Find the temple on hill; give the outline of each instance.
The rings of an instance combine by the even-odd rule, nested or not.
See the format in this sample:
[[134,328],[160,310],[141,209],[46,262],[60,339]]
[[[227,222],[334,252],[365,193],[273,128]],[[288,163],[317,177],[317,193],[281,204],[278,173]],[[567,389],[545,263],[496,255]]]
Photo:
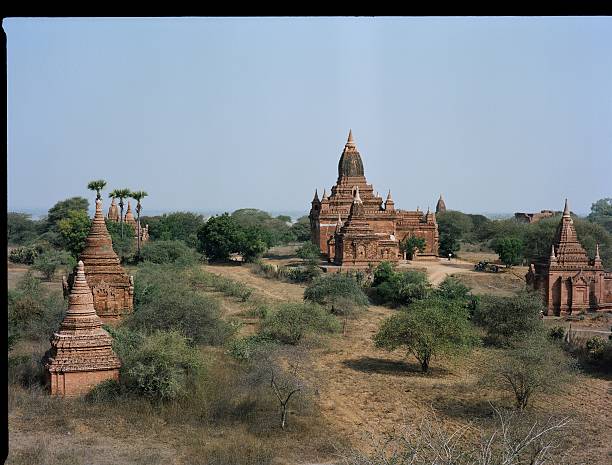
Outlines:
[[[133,278],[127,274],[121,266],[120,261],[112,246],[112,240],[105,223],[102,211],[102,202],[98,199],[96,203],[96,210],[90,231],[86,241],[86,245],[79,258],[84,264],[85,275],[93,296],[93,303],[96,313],[105,323],[116,321],[124,314],[133,311]],[[64,295],[69,294],[76,272],[72,272],[68,279],[64,279]]]
[[566,198],[564,211],[556,232],[549,256],[531,264],[526,275],[527,284],[537,290],[542,291],[547,309],[547,315],[561,315],[574,314],[590,311],[612,310],[612,272],[605,272],[599,253],[599,245],[596,246],[595,258],[591,261],[578,239]]
[[[133,227],[134,233],[134,237],[137,241],[138,238],[139,224],[134,217],[131,209],[131,205],[128,199],[127,209],[123,219],[124,222],[129,224]],[[118,206],[117,206],[114,198],[113,198],[107,215],[107,219],[112,221],[119,222],[121,218],[121,215]],[[144,227],[140,226],[140,237],[141,243],[146,242],[149,238],[149,228],[147,223]]]
[[112,349],[112,339],[108,332],[102,328],[102,321],[96,314],[93,297],[85,276],[85,269],[83,261],[79,261],[73,286],[70,292],[67,311],[58,331],[51,337],[51,348],[46,355],[45,367],[48,386],[52,395],[65,396],[77,396],[85,394],[94,386],[108,379],[119,380],[120,361]]
[[311,228],[311,239],[335,266],[360,267],[385,261],[397,262],[404,257],[400,250],[400,242],[412,235],[424,238],[426,242],[425,250],[416,255],[420,258],[436,258],[438,253],[438,230],[434,212],[428,210],[426,214],[420,211],[407,211],[396,209],[390,190],[385,201],[377,194],[365,178],[362,160],[350,130],[347,141],[338,164],[338,178],[329,195],[325,190],[320,200],[316,189],[309,216]]

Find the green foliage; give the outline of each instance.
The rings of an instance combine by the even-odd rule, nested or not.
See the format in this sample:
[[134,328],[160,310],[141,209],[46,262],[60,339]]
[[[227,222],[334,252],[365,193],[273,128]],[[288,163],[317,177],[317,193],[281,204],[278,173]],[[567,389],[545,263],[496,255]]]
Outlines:
[[96,191],[97,195],[96,199],[101,199],[101,195],[100,192],[106,185],[107,184],[105,180],[99,179],[101,180],[95,180],[88,183],[87,187],[89,190]]
[[304,292],[304,300],[316,303],[330,309],[337,305],[341,302],[346,306],[347,301],[354,305],[363,307],[369,304],[367,297],[354,277],[345,274],[337,273],[325,274],[314,279],[307,287]]
[[227,260],[231,254],[238,253],[242,255],[244,261],[249,262],[253,261],[262,256],[268,248],[268,240],[266,230],[259,226],[242,226],[234,217],[224,213],[223,215],[211,217],[198,231],[198,250],[203,253],[211,260]]
[[586,341],[585,346],[588,353],[591,358],[596,359],[600,357],[604,352],[606,345],[606,341],[602,338],[597,336],[593,336]]
[[198,250],[211,260],[225,260],[229,259],[230,254],[239,252],[239,246],[241,238],[242,229],[235,219],[228,214],[225,213],[219,216],[213,216],[199,229],[197,234],[198,240]]
[[[176,331],[156,331],[149,335],[145,335],[131,332],[124,329],[112,330],[114,349],[122,361],[120,379],[124,389],[133,394],[144,397],[157,402],[162,402],[187,396],[193,388],[203,369],[202,363],[197,348],[192,347],[187,339],[180,333]],[[111,385],[105,387],[117,391],[116,386]]]
[[256,209],[248,208],[234,211],[231,216],[240,226],[246,229],[257,228],[260,232],[260,236],[265,239],[268,248],[277,245],[297,240],[289,225],[288,217],[283,216],[273,217],[267,212]]
[[549,329],[548,334],[548,335],[551,340],[560,341],[565,337],[566,331],[564,327],[562,326],[556,326],[554,327]]
[[36,245],[24,246],[18,247],[10,251],[9,256],[9,261],[13,263],[24,264],[29,265],[33,264],[37,256],[42,253],[46,250],[48,250],[48,247],[45,247],[41,244],[34,244]]
[[256,273],[270,279],[276,279],[289,282],[298,283],[306,283],[321,275],[322,271],[314,262],[310,262],[305,266],[279,266],[256,260],[251,269]]
[[411,260],[413,259],[415,251],[424,252],[426,245],[426,241],[423,237],[411,236],[404,239],[400,244],[400,248],[402,252],[405,251],[408,259]]
[[456,278],[448,275],[440,284],[436,290],[435,288],[434,294],[442,299],[459,301],[460,302],[467,302],[472,299],[469,288],[462,283]]
[[89,204],[88,200],[82,197],[73,197],[59,202],[58,202],[48,211],[47,220],[47,225],[45,230],[57,230],[57,226],[60,221],[68,217],[70,211],[77,211],[85,213],[87,215]]
[[152,240],[163,240],[167,241],[174,240],[183,240],[189,247],[196,248],[198,244],[198,239],[197,235],[198,231],[205,223],[204,217],[200,214],[188,212],[175,212],[154,217],[141,217],[141,224],[149,224],[149,234]]
[[198,288],[207,288],[211,290],[221,292],[225,295],[238,298],[245,303],[251,296],[254,290],[241,282],[233,280],[229,278],[205,271],[201,269],[192,269],[189,275],[189,285]]
[[49,250],[37,255],[33,262],[32,269],[41,272],[44,276],[46,280],[51,280],[58,268],[63,266],[69,270],[73,269],[76,265],[76,261],[72,255],[64,251]]
[[8,328],[9,336],[43,341],[47,340],[58,328],[64,314],[66,306],[61,291],[51,290],[42,285],[40,280],[28,272],[20,279],[15,289],[8,290]]
[[251,360],[259,351],[266,350],[271,350],[276,343],[276,342],[265,335],[260,333],[240,338],[232,339],[229,343],[227,353],[237,360],[244,361]]
[[523,242],[520,238],[514,237],[503,237],[495,240],[494,251],[498,254],[501,261],[507,266],[518,265],[521,261],[523,253]]
[[421,371],[427,372],[433,358],[446,354],[454,354],[464,352],[474,345],[477,341],[474,331],[468,319],[468,311],[456,302],[434,297],[415,302],[407,308],[384,320],[374,339],[376,346],[390,351],[402,347],[415,356],[421,365]]
[[128,223],[121,223],[106,219],[105,221],[107,229],[111,237],[113,249],[123,263],[131,262],[134,258],[136,250],[136,245],[134,227]]
[[389,262],[383,262],[374,270],[374,278],[372,286],[373,297],[381,303],[393,306],[397,306],[408,305],[417,300],[423,299],[429,294],[431,287],[426,274],[418,271],[409,271],[399,272],[395,271]]
[[592,222],[598,224],[608,231],[607,232],[612,234],[612,198],[603,198],[592,204],[591,208],[591,212],[588,216],[587,219]]
[[468,215],[458,211],[448,210],[446,212],[437,214],[436,219],[438,224],[439,238],[439,255],[445,257],[449,254],[455,255],[460,247],[460,241],[474,242],[477,238],[477,231],[474,226],[474,220],[479,224],[480,229],[488,222],[481,218],[481,215]]
[[524,338],[516,341],[514,347],[498,353],[488,364],[485,368],[482,381],[486,384],[499,389],[505,389],[514,396],[515,404],[518,409],[525,410],[534,396],[563,391],[564,384],[573,380],[576,369],[576,362],[567,356],[558,345],[547,339],[543,333],[531,333]]
[[316,261],[320,258],[320,251],[319,247],[311,242],[307,242],[296,250],[296,256],[304,260]]
[[91,221],[86,212],[80,211],[72,210],[68,212],[66,217],[61,220],[56,224],[62,239],[62,246],[67,250],[75,257],[77,257],[83,249],[91,227]]
[[268,339],[275,340],[281,343],[295,345],[299,343],[306,334],[319,333],[330,333],[337,332],[340,327],[337,319],[323,308],[318,305],[310,303],[286,303],[281,305],[272,314],[263,320],[261,330],[262,334]]
[[220,318],[220,307],[217,300],[194,290],[189,281],[189,269],[172,265],[159,265],[148,263],[140,265],[135,279],[134,302],[134,312],[126,318],[125,323],[127,328],[149,334],[157,330],[177,330],[196,344],[222,344],[234,331],[232,326]]
[[9,212],[7,215],[7,239],[9,244],[22,245],[32,242],[39,234],[41,227],[41,222],[32,220],[31,215],[23,213]]
[[189,247],[181,240],[160,240],[156,241],[150,241],[144,244],[141,253],[141,260],[158,264],[168,264],[172,263],[185,266],[194,264],[200,261],[200,256],[194,250]]
[[504,297],[489,295],[482,296],[474,312],[474,322],[487,330],[487,343],[498,346],[506,346],[513,345],[516,341],[525,337],[532,332],[544,332],[541,316],[544,309],[540,295],[535,293],[522,292],[511,297]]
[[311,238],[310,221],[308,216],[303,216],[298,218],[296,222],[291,226],[291,231],[294,236],[296,241],[302,242],[305,241],[309,241]]

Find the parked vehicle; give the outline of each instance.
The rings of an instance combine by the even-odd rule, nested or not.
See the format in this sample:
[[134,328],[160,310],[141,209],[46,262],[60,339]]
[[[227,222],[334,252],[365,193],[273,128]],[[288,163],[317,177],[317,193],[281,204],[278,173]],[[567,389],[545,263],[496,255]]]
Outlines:
[[477,264],[473,266],[475,271],[487,272],[491,272],[496,273],[500,271],[500,266],[495,264],[490,263],[486,261],[481,261]]

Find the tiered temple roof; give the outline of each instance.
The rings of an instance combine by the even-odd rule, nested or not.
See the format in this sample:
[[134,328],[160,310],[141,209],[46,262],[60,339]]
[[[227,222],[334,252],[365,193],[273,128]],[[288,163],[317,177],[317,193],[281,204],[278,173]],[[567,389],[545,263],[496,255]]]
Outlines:
[[[118,319],[124,314],[133,311],[133,280],[120,265],[120,261],[112,246],[112,240],[106,226],[102,212],[102,202],[98,199],[96,203],[96,210],[90,231],[86,241],[85,247],[79,258],[84,264],[86,277],[93,294],[94,307],[98,315],[105,321],[112,321]],[[70,280],[74,280],[74,272]]]
[[589,259],[586,251],[578,240],[577,234],[571,217],[567,199],[566,199],[562,218],[557,228],[554,241],[555,266],[564,267],[573,267],[580,268],[589,266]]
[[92,293],[88,285],[85,274],[85,267],[83,261],[79,261],[75,279],[69,296],[67,312],[58,330],[51,339],[51,346],[45,366],[48,373],[48,378],[52,395],[70,396],[85,394],[95,385],[106,379],[118,379],[119,375],[120,361],[112,349],[112,338],[102,327],[102,320],[96,315]]
[[112,201],[108,212],[107,217],[109,220],[117,222],[120,221],[120,212],[118,207],[115,201],[115,198],[112,198]]

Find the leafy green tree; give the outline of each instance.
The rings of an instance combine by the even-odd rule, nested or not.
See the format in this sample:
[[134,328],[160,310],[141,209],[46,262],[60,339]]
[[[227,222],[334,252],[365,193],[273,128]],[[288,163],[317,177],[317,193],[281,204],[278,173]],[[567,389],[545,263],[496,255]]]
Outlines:
[[447,210],[446,212],[437,214],[436,219],[438,224],[439,238],[439,252],[441,256],[448,256],[449,253],[455,255],[460,247],[460,240],[464,239],[471,240],[473,229],[473,223],[471,217],[459,211]]
[[426,245],[426,241],[424,238],[415,236],[409,236],[403,240],[400,244],[400,249],[402,252],[406,252],[407,259],[412,260],[414,256],[415,251],[424,252]]
[[520,238],[514,237],[503,237],[496,240],[494,248],[495,252],[499,255],[500,260],[508,267],[519,264],[521,262],[523,251],[523,242]]
[[305,241],[309,241],[311,238],[310,221],[308,216],[303,216],[298,218],[296,222],[291,226],[291,233],[295,236],[295,240],[301,242]]
[[53,230],[57,231],[59,221],[68,217],[70,211],[79,211],[84,213],[87,215],[89,204],[88,200],[82,197],[73,197],[59,202],[58,202],[48,211],[47,220],[47,225],[44,231]]
[[256,226],[242,228],[239,238],[238,248],[245,262],[252,262],[263,255],[268,249],[268,243],[266,240],[266,232],[263,228]]
[[307,242],[297,249],[296,252],[297,257],[307,261],[312,261],[317,262],[320,256],[320,248],[311,242]]
[[532,332],[545,332],[541,318],[544,308],[540,294],[525,291],[510,297],[487,295],[481,297],[474,312],[474,322],[484,328],[487,332],[487,341],[493,345],[502,346],[512,346],[516,340],[522,339]]
[[220,215],[211,217],[198,231],[198,250],[211,260],[227,260],[232,253],[238,253],[242,233],[242,229],[235,219],[227,213]]
[[197,263],[200,257],[194,250],[187,246],[184,242],[179,240],[167,241],[150,241],[144,244],[141,255],[141,260],[159,264],[166,264],[171,263],[183,265],[191,265]]
[[591,208],[591,212],[588,216],[587,219],[592,222],[600,225],[608,231],[608,233],[612,233],[612,198],[604,198],[599,200],[592,204]]
[[100,193],[101,191],[106,185],[107,184],[105,180],[99,179],[101,180],[96,180],[89,182],[87,187],[89,190],[96,191],[96,199],[99,200],[102,198]]
[[65,251],[58,251],[51,249],[39,254],[33,261],[32,269],[41,272],[44,276],[46,280],[50,281],[53,277],[57,269],[62,266],[70,270],[76,266],[76,262],[75,258]]
[[[134,229],[131,224],[126,223],[125,225],[111,220],[106,219],[105,221],[107,229],[111,237],[113,249],[120,259],[122,263],[130,262],[134,257],[135,252],[134,235]],[[121,234],[123,230],[125,230],[125,235]]]
[[9,212],[7,215],[7,238],[9,244],[22,245],[33,241],[39,233],[39,224],[40,222],[32,220],[30,214],[13,212]]
[[201,228],[205,221],[202,215],[189,212],[176,212],[156,217],[144,217],[140,220],[149,226],[149,234],[152,240],[183,240],[189,247],[197,248],[197,231]]
[[431,287],[426,274],[418,271],[409,271],[399,272],[395,271],[389,262],[383,262],[374,270],[374,279],[372,284],[373,296],[379,301],[384,304],[395,306],[407,305],[416,300],[424,299],[429,294]]
[[574,375],[577,371],[575,361],[565,354],[558,344],[548,340],[545,333],[531,333],[526,337],[517,341],[512,348],[498,353],[486,364],[481,382],[497,389],[504,389],[508,391],[514,396],[516,408],[522,410],[526,409],[535,395],[547,393],[563,392],[566,384],[574,379]]
[[81,211],[71,210],[68,213],[66,218],[61,219],[58,223],[58,227],[62,240],[63,247],[71,253],[75,257],[77,257],[83,249],[91,227],[91,221],[86,212]]
[[470,289],[453,276],[447,276],[434,291],[435,295],[446,300],[453,300],[467,303],[471,298]]
[[268,247],[286,243],[296,239],[291,230],[291,226],[288,224],[287,217],[280,216],[275,218],[268,213],[261,210],[248,208],[234,211],[231,215],[241,227],[245,228],[256,227],[260,229],[261,235],[266,240]]
[[414,356],[420,363],[422,372],[428,372],[432,359],[447,354],[454,354],[464,352],[473,346],[477,341],[475,333],[468,319],[468,311],[456,302],[437,298],[429,298],[417,302],[384,320],[374,339],[376,346],[390,351],[402,347]]

